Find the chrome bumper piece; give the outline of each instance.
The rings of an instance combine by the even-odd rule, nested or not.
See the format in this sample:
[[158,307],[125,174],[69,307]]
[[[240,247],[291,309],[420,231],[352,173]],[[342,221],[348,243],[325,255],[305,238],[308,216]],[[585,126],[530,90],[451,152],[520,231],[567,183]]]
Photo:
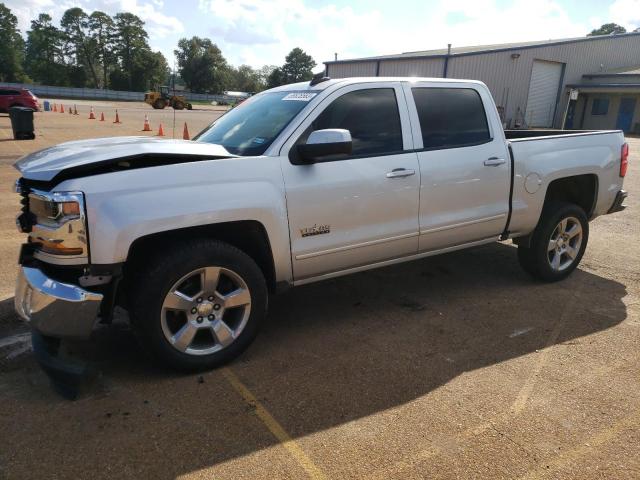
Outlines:
[[44,335],[59,338],[68,338],[85,339],[89,337],[96,321],[103,295],[85,290],[77,286],[56,281],[48,277],[40,270],[36,268],[21,266],[18,276],[15,295],[15,308],[18,314],[35,330]]

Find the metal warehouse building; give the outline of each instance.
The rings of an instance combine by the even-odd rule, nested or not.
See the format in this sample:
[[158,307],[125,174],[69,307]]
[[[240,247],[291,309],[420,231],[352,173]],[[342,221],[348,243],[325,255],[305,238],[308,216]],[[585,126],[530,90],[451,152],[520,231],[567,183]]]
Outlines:
[[325,62],[326,74],[332,78],[363,76],[408,76],[469,79],[482,80],[490,89],[506,126],[510,128],[524,127],[559,128],[590,129],[609,129],[618,128],[640,134],[640,33],[626,34],[494,45],[451,48],[440,50],[422,51],[357,59]]

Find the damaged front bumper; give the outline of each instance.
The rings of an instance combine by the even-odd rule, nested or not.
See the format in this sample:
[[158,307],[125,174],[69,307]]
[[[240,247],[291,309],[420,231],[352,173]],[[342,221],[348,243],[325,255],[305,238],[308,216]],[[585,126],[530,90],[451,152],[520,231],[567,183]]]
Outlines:
[[58,338],[85,339],[89,338],[96,322],[103,295],[85,290],[75,285],[60,282],[50,278],[37,268],[21,265],[19,272],[16,286],[15,299],[15,308],[18,314],[36,331],[43,335]]

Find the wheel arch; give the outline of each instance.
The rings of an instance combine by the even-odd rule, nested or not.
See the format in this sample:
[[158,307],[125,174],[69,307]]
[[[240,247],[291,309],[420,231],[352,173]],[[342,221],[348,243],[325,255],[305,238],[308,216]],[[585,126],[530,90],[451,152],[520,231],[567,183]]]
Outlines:
[[547,207],[550,203],[561,201],[575,204],[581,207],[589,219],[593,217],[598,197],[598,176],[595,174],[584,174],[580,175],[570,176],[555,179],[549,183],[546,190],[543,208]]
[[222,241],[234,246],[248,255],[255,261],[263,273],[270,292],[276,292],[276,278],[274,258],[268,234],[263,224],[255,220],[243,220],[188,227],[149,234],[138,238],[130,245],[125,264],[125,277],[127,269],[135,268],[149,260],[155,255],[186,239],[197,238],[209,238]]
[[[596,174],[588,173],[557,178],[551,181],[547,186],[542,206],[539,212],[538,223],[545,209],[555,202],[566,202],[575,204],[583,209],[588,219],[593,218],[598,198],[598,177]],[[533,231],[525,235],[513,238],[514,244],[525,246],[529,246]]]

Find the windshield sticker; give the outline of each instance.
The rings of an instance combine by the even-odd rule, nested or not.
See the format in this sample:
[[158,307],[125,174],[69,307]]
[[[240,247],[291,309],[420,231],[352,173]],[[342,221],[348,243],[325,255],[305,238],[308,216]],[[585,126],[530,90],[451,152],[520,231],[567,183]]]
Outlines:
[[258,144],[263,144],[266,140],[265,138],[261,137],[255,137],[252,141],[253,143]]
[[299,92],[297,93],[292,93],[288,94],[282,98],[282,100],[287,101],[303,101],[307,102],[317,95],[317,93],[309,93]]

